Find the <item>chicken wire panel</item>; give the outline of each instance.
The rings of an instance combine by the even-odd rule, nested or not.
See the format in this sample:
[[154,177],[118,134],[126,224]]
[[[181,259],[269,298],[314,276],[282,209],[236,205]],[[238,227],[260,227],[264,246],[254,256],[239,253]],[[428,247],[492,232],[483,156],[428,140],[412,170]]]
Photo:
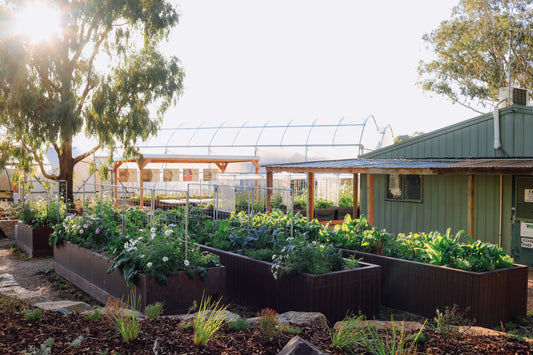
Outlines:
[[53,219],[58,223],[61,221],[61,216],[66,213],[67,182],[63,180],[56,181],[50,180],[26,180],[20,182],[19,189],[20,192],[19,201],[13,201],[23,204],[30,203],[39,209],[46,210],[46,216]]

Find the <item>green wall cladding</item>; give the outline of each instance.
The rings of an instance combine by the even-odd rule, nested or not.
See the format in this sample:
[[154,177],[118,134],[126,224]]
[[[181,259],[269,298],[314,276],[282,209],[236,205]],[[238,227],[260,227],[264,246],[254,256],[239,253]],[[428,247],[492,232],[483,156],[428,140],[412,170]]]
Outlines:
[[437,159],[456,158],[513,158],[533,157],[533,108],[521,106],[512,106],[500,110],[500,132],[502,148],[498,150],[494,150],[494,121],[492,112],[413,138],[401,143],[392,145],[361,156],[361,158],[394,159],[412,159],[433,158]]
[[[422,179],[423,199],[422,203],[393,201],[386,201],[386,175],[374,175],[374,225],[380,229],[384,229],[393,234],[401,233],[438,231],[443,233],[450,227],[453,234],[461,230],[467,230],[468,225],[468,201],[467,197],[468,185],[468,177],[463,175],[424,175]],[[475,195],[474,200],[475,208],[474,239],[495,244],[499,243],[499,175],[475,176]],[[503,176],[503,204],[502,247],[510,253],[511,210],[512,196],[512,176]],[[366,175],[362,175],[361,180],[362,199],[361,209],[363,214],[368,215],[366,200]]]

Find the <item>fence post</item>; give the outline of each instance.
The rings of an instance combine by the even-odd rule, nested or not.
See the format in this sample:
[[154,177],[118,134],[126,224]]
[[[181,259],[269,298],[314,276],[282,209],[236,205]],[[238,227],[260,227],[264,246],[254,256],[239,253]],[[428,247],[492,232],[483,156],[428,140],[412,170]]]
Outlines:
[[290,198],[289,200],[290,208],[291,224],[290,237],[293,238],[294,222],[294,210],[293,206],[294,198],[294,193],[293,189],[290,189]]
[[104,195],[103,184],[100,184],[100,217],[103,218],[103,211]]
[[[152,186],[150,193],[151,192],[150,212],[150,224],[151,228],[154,228],[155,226],[155,222],[154,218],[155,212],[155,190]],[[142,203],[142,207],[144,207],[144,200]]]
[[216,183],[214,186],[214,207],[213,220],[218,220],[218,186]]
[[185,216],[185,259],[188,260],[188,236],[189,216],[189,191],[186,192],[186,197]]
[[[126,206],[125,187],[123,186],[121,186],[121,196],[122,214],[122,236],[125,237],[125,233],[126,215]],[[117,191],[117,187],[115,184],[115,191]]]

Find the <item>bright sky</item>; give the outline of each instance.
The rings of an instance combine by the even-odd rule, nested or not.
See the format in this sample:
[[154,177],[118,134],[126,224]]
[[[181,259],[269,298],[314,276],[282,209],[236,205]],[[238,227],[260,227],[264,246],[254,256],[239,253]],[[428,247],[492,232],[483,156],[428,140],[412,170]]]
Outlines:
[[459,0],[405,0],[360,1],[354,0],[181,0],[176,2],[181,15],[179,24],[172,33],[166,52],[180,58],[186,73],[184,94],[175,108],[168,110],[164,127],[174,127],[185,121],[197,125],[204,122],[219,124],[225,121],[234,123],[263,124],[267,121],[282,123],[289,121],[311,123],[317,117],[321,123],[338,122],[340,118],[361,121],[372,113],[380,125],[391,124],[395,135],[411,134],[415,131],[428,132],[476,116],[475,112],[428,93],[416,86],[418,61],[431,55],[420,38],[450,17],[452,8]]

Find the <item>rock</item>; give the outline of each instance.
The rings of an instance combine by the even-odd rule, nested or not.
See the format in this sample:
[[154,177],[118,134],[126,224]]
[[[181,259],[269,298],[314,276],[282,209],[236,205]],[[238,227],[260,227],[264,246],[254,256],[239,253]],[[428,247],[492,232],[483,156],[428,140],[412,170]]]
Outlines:
[[48,298],[40,291],[32,291],[25,289],[21,287],[15,286],[12,292],[3,293],[8,296],[12,296],[22,301],[28,302],[28,303],[32,304],[40,302],[47,302]]
[[[423,326],[421,323],[412,321],[400,322],[402,321],[394,321],[395,329],[400,331],[402,326],[404,331],[409,333],[412,332],[418,332]],[[375,326],[378,330],[391,331],[392,329],[392,321],[386,321],[368,320],[366,321],[361,321],[361,326]],[[337,330],[341,325],[345,324],[345,321],[340,321],[334,324],[333,330]]]
[[77,313],[82,313],[91,309],[90,305],[84,302],[74,301],[64,300],[66,301],[55,301],[35,303],[33,305],[34,307],[38,307],[44,310],[61,311],[60,309],[64,309],[70,312]]
[[[8,274],[1,274],[0,277],[0,289],[9,287],[14,286],[18,286],[18,284],[12,275]],[[3,291],[1,290],[0,290],[1,293]]]
[[[291,311],[280,314],[277,318],[280,323],[285,323],[290,324],[296,326],[318,326],[324,328],[328,328],[327,321],[325,317],[322,313],[316,312],[302,312]],[[248,318],[249,324],[251,327],[255,327],[258,322],[258,317]]]
[[18,220],[0,220],[0,229],[4,235],[10,239],[15,239],[15,226],[17,226],[18,222]]
[[298,336],[294,336],[277,355],[320,355],[325,354],[317,348],[305,340]]
[[477,336],[509,336],[506,333],[498,331],[491,329],[475,326],[458,326],[458,331],[465,334]]
[[[197,317],[198,312],[195,312],[197,313],[191,314],[171,315],[163,316],[170,319],[187,320],[191,320]],[[236,314],[229,311],[224,311],[224,317],[226,321],[231,321],[239,318],[240,316]]]

